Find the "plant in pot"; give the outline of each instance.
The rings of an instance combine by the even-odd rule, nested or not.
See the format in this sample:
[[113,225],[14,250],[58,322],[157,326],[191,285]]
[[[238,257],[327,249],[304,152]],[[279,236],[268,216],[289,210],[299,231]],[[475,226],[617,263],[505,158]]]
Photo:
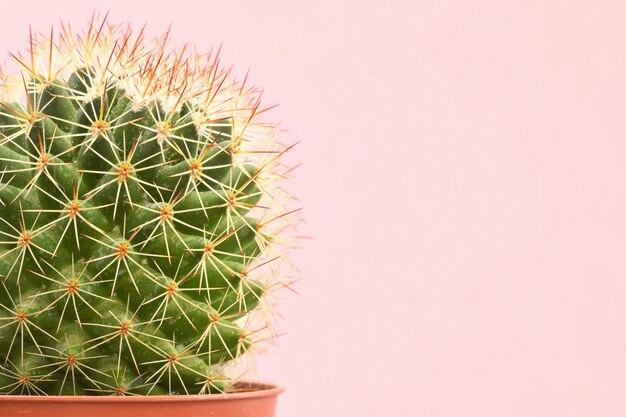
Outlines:
[[250,365],[249,354],[260,340],[272,337],[269,293],[285,285],[279,267],[285,263],[289,241],[285,232],[296,222],[279,181],[289,174],[280,157],[290,148],[275,141],[276,126],[261,122],[260,91],[232,78],[231,72],[220,68],[217,54],[198,55],[189,47],[167,50],[167,34],[150,42],[126,25],[109,25],[105,19],[91,23],[87,31],[76,35],[66,24],[59,35],[30,34],[28,53],[14,55],[16,74],[4,73],[0,109],[0,393],[1,416],[36,415],[72,417],[81,415],[130,416],[272,416],[279,387],[242,380]]

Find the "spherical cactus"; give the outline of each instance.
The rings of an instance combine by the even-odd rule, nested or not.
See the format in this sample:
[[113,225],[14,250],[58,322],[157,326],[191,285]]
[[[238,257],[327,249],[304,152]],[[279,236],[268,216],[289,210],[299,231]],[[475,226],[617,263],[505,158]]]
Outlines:
[[284,284],[277,267],[284,262],[289,244],[284,232],[294,221],[279,181],[290,172],[280,158],[290,148],[275,141],[276,126],[261,122],[260,91],[234,79],[229,70],[220,69],[217,54],[198,55],[189,47],[168,51],[166,35],[149,42],[125,25],[109,25],[104,18],[79,35],[65,25],[60,35],[31,34],[28,53],[14,55],[16,74],[4,73],[0,113],[0,391],[5,394],[124,395],[215,393],[228,390],[241,371],[238,364],[271,327],[267,294]]

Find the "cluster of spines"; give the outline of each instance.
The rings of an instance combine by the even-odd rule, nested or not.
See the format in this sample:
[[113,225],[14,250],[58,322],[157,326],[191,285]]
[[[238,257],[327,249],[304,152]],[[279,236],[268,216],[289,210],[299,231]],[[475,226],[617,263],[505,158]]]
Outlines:
[[[258,312],[267,313],[267,293],[283,283],[276,279],[278,267],[285,259],[285,229],[293,225],[293,213],[283,204],[287,196],[276,183],[290,171],[282,166],[280,158],[289,148],[274,142],[275,127],[257,122],[262,110],[257,90],[232,80],[229,71],[221,70],[216,55],[202,57],[185,49],[167,53],[166,36],[151,43],[144,42],[143,30],[136,36],[127,27],[109,26],[104,19],[80,37],[65,26],[60,37],[31,36],[28,56],[13,56],[21,70],[18,77],[2,76],[6,81],[0,111],[0,347],[0,391],[11,394],[151,394],[220,392],[232,386],[232,377],[226,371],[261,338],[269,323],[256,320]],[[23,101],[7,99],[20,93]]]

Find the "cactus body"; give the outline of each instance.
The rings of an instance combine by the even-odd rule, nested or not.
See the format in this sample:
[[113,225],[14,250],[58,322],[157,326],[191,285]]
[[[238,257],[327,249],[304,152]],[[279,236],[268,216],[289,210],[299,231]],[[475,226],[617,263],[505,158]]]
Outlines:
[[263,307],[283,251],[276,250],[278,231],[285,228],[286,212],[275,180],[281,176],[279,158],[286,150],[271,139],[276,128],[256,121],[261,111],[256,90],[233,80],[228,71],[219,70],[215,56],[202,57],[183,51],[166,52],[163,37],[150,44],[121,25],[105,29],[94,23],[86,33],[77,37],[66,29],[61,37],[33,36],[27,60],[16,58],[22,74],[13,78],[7,75],[0,110],[0,331],[0,386],[3,393],[57,395],[209,393],[228,389],[232,379],[225,371],[254,345],[256,333],[268,323],[252,320]]

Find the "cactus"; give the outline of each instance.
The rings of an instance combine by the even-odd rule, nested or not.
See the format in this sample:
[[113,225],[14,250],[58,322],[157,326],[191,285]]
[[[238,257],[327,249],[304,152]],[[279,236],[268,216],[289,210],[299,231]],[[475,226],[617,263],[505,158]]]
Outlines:
[[6,394],[57,395],[135,395],[212,393],[232,390],[239,375],[245,372],[249,354],[261,340],[273,337],[270,293],[286,285],[278,267],[285,263],[289,239],[285,233],[294,223],[296,212],[287,208],[289,198],[279,183],[290,171],[280,159],[290,148],[275,141],[277,126],[261,122],[260,90],[235,80],[230,70],[220,69],[218,54],[199,55],[188,47],[169,51],[166,34],[149,42],[127,25],[111,25],[104,19],[93,19],[87,31],[76,35],[64,24],[60,36],[31,33],[28,53],[14,55],[16,74],[3,73],[0,111],[0,392]]

